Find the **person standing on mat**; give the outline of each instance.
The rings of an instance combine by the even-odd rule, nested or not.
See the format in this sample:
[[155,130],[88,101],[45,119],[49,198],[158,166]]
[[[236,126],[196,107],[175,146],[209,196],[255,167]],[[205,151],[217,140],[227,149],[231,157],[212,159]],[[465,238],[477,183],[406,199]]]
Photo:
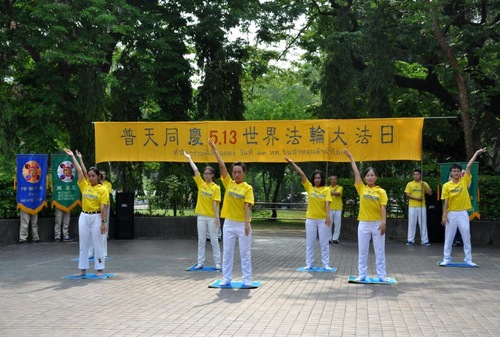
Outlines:
[[331,222],[329,210],[330,210],[331,195],[330,188],[326,185],[325,176],[322,171],[316,170],[312,173],[311,178],[313,184],[309,181],[304,172],[289,158],[285,156],[285,160],[292,165],[296,172],[300,175],[302,184],[307,192],[308,200],[305,225],[306,231],[306,265],[305,269],[312,269],[314,265],[314,252],[318,235],[320,246],[322,263],[325,270],[331,270],[330,263],[330,258],[329,241],[331,237]]
[[421,170],[415,169],[413,172],[413,181],[408,182],[404,191],[409,201],[408,216],[408,223],[407,246],[412,246],[414,243],[417,221],[420,227],[420,232],[421,244],[424,246],[430,246],[427,229],[427,216],[425,200],[425,194],[432,195],[432,191],[428,184],[421,179]]
[[384,282],[388,281],[386,274],[385,247],[386,217],[386,207],[388,198],[385,190],[375,184],[378,178],[375,170],[371,166],[364,170],[363,175],[365,184],[363,184],[361,176],[352,154],[346,148],[342,151],[350,160],[351,166],[355,177],[355,181],[354,185],[358,193],[360,201],[358,219],[358,276],[357,281],[364,281],[367,277],[370,240],[372,240],[376,259],[376,270],[379,281]]
[[184,155],[188,158],[190,165],[194,172],[194,177],[198,190],[197,201],[195,211],[197,215],[198,247],[198,253],[197,264],[194,269],[199,269],[203,268],[205,261],[205,254],[207,231],[210,238],[210,242],[212,246],[213,256],[216,271],[221,269],[221,254],[218,239],[218,231],[220,227],[219,206],[221,199],[221,193],[220,188],[215,182],[215,170],[210,166],[206,166],[203,171],[203,180],[200,176],[200,172],[189,154],[184,151]]
[[241,261],[242,279],[244,286],[252,286],[251,241],[252,237],[251,220],[251,210],[254,204],[253,187],[244,181],[247,171],[246,165],[241,162],[234,162],[231,167],[232,179],[229,174],[224,162],[217,149],[213,141],[209,140],[208,142],[216,157],[219,165],[222,182],[225,188],[224,200],[221,215],[221,217],[225,219],[223,229],[223,264],[222,268],[223,276],[223,280],[220,285],[225,286],[230,285],[232,278],[234,252],[236,240],[238,240]]
[[72,159],[74,165],[78,173],[78,185],[80,189],[82,197],[82,211],[79,218],[79,238],[80,248],[78,269],[80,269],[79,273],[75,275],[81,277],[86,275],[86,271],[89,267],[88,250],[88,246],[91,239],[93,241],[94,247],[95,268],[97,272],[97,276],[102,276],[105,265],[105,258],[101,235],[106,234],[106,227],[107,207],[109,200],[108,190],[99,183],[100,170],[95,167],[90,167],[85,176],[78,161],[73,153],[69,148],[64,150]]
[[472,209],[468,188],[472,179],[471,168],[477,157],[481,154],[486,152],[486,147],[476,151],[468,163],[462,178],[462,167],[458,164],[452,164],[450,170],[451,180],[443,185],[441,198],[444,202],[443,204],[442,225],[445,226],[445,238],[443,258],[441,265],[446,265],[452,262],[451,254],[453,241],[458,228],[462,236],[464,253],[464,261],[467,265],[476,266],[472,259],[471,249],[470,224],[468,210]]
[[339,239],[341,228],[342,217],[343,203],[342,199],[343,191],[343,187],[338,184],[338,177],[333,174],[330,178],[330,187],[329,185],[332,200],[330,203],[330,210],[329,212],[332,225],[333,232],[332,234],[331,243],[336,244],[340,244]]

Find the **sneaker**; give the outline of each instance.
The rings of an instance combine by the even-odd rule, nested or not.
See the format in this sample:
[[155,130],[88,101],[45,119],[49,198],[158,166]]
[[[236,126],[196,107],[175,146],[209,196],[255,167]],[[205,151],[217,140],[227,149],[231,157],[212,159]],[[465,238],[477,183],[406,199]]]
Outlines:
[[69,237],[66,237],[62,240],[65,242],[73,242],[74,240]]
[[39,239],[35,239],[31,241],[35,243],[37,243],[41,241]]
[[222,269],[220,264],[216,264],[215,267],[216,270],[221,270]]
[[407,241],[406,245],[409,246],[413,246],[414,245],[413,241]]
[[203,265],[201,264],[197,264],[194,269],[202,269],[203,267]]
[[28,241],[24,239],[20,239],[19,242],[21,244],[25,243]]
[[332,269],[330,266],[326,265],[324,267],[325,270],[329,271],[333,270]]
[[462,242],[458,241],[456,241],[451,245],[454,247],[458,246],[462,246]]
[[426,246],[427,247],[431,245],[429,242],[424,242],[423,241],[422,246]]
[[335,244],[339,244],[339,240],[332,240],[332,243]]
[[61,240],[62,239],[55,237],[57,238],[54,238],[55,243],[56,242],[60,242]]

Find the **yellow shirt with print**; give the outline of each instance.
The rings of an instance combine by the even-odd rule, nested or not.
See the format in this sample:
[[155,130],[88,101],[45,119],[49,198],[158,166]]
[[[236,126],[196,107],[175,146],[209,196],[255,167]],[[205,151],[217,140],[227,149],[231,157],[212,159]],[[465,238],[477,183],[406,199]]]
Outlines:
[[[418,198],[423,197],[422,201],[411,199],[409,199],[409,207],[422,207],[426,205],[425,200],[425,189],[422,187],[421,182],[412,181],[407,184],[404,193],[410,194],[412,196]],[[423,182],[426,186],[430,189],[429,185],[425,182]]]
[[214,211],[213,202],[216,201],[221,202],[221,192],[219,186],[213,182],[207,183],[199,176],[193,176],[198,188],[197,202],[195,212],[199,215],[210,217],[214,218],[216,216]]
[[302,184],[304,187],[308,195],[308,203],[306,215],[306,218],[311,219],[326,219],[327,215],[325,202],[331,202],[332,199],[329,187],[325,186],[319,187],[314,187],[308,180]]
[[472,174],[465,174],[456,184],[451,181],[448,182],[443,185],[443,189],[441,197],[442,200],[449,199],[448,206],[448,211],[456,211],[469,210],[473,208],[471,203],[470,196],[468,191],[468,187],[470,184],[472,178]]
[[253,190],[252,186],[244,182],[238,184],[228,175],[221,180],[225,188],[225,193],[221,216],[223,218],[239,222],[245,222],[245,203],[250,203],[253,207],[254,203],[254,197]]
[[[334,187],[330,186],[329,187],[330,189],[331,199],[332,199],[330,203],[330,210],[342,210],[343,208],[343,203],[342,199],[343,191],[343,187],[338,185]],[[340,193],[341,194],[337,196],[332,194],[334,192]]]
[[360,204],[358,218],[356,218],[360,221],[378,221],[382,220],[381,205],[387,205],[388,199],[387,195],[385,190],[378,186],[368,187],[361,182],[358,184],[354,184],[360,198]]
[[82,210],[85,212],[95,212],[100,211],[101,205],[102,204],[108,205],[109,201],[109,194],[107,189],[103,185],[99,184],[92,186],[86,179],[82,179],[78,184],[81,192],[82,198]]

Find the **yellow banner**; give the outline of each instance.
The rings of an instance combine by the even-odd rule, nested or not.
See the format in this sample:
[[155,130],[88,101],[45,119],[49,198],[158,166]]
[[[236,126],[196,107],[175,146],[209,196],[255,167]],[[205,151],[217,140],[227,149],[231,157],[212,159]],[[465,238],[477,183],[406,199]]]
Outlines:
[[232,121],[174,122],[95,122],[96,162],[115,161],[168,162],[187,162],[182,151],[189,152],[195,162],[217,162],[206,140],[212,138],[225,162],[230,163],[235,161],[252,162],[284,162],[285,155],[297,162],[327,161],[332,162],[348,162],[347,158],[341,151],[346,148],[350,150],[356,161],[411,160],[421,160],[421,151],[423,118],[388,118],[381,119],[321,120]]

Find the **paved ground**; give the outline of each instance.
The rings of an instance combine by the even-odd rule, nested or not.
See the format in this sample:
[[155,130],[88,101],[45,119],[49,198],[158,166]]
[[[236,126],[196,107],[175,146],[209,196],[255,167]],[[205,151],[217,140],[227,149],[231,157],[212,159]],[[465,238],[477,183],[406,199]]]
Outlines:
[[[355,242],[343,242],[337,246],[331,246],[332,266],[339,268],[336,273],[318,273],[296,272],[296,268],[304,265],[305,241],[302,233],[284,231],[278,234],[256,231],[254,235],[252,256],[255,279],[265,281],[261,288],[249,290],[229,290],[211,289],[206,286],[221,275],[215,272],[187,272],[183,269],[195,263],[196,242],[192,240],[153,240],[109,241],[109,250],[111,258],[105,271],[119,275],[107,280],[70,280],[61,278],[77,271],[77,262],[70,261],[77,256],[78,243],[44,243],[0,246],[0,336],[7,336],[440,336],[500,336],[500,329],[500,266],[499,247],[473,247],[474,261],[481,265],[480,269],[445,268],[435,265],[442,255],[442,245],[406,247],[403,242],[387,242],[388,275],[397,278],[399,285],[360,285],[347,283],[347,276],[357,274],[357,246]],[[463,259],[463,252],[454,247],[455,260]],[[241,277],[238,259],[235,268],[235,281]]]

